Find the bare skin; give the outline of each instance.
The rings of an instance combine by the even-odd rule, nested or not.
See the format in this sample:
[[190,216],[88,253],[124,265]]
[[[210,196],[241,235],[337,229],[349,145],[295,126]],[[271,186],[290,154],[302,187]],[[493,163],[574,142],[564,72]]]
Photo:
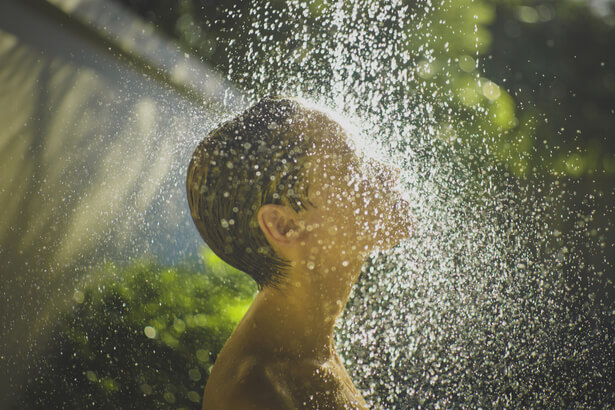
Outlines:
[[277,288],[266,287],[259,292],[250,308],[225,345],[217,359],[204,392],[203,409],[291,409],[302,408],[325,409],[364,409],[368,406],[354,385],[334,347],[333,336],[334,325],[344,308],[351,290],[369,253],[375,249],[387,249],[409,235],[410,223],[401,217],[397,207],[406,205],[392,189],[394,177],[388,168],[372,163],[367,164],[380,170],[376,174],[368,175],[343,133],[323,139],[321,148],[310,157],[310,201],[316,206],[300,213],[285,205],[264,205],[258,212],[259,225],[273,249],[292,264],[281,287]]

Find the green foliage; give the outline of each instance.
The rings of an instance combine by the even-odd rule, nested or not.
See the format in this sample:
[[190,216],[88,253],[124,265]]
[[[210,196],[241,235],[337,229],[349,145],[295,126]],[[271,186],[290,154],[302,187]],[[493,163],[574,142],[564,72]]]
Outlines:
[[611,165],[615,156],[615,145],[610,137],[615,116],[615,54],[607,52],[615,32],[615,9],[597,13],[589,3],[569,0],[557,2],[546,0],[509,0],[496,5],[497,16],[491,27],[493,46],[484,67],[492,80],[501,84],[516,101],[517,109],[530,119],[525,130],[515,133],[531,141],[531,149],[526,151],[526,164],[546,174],[576,179],[583,177],[596,178],[603,186],[615,174]]
[[200,408],[201,396],[213,362],[228,337],[249,306],[256,292],[256,286],[246,275],[229,267],[209,250],[204,250],[202,255],[206,268],[205,273],[179,267],[165,268],[152,263],[138,262],[124,268],[108,264],[92,276],[91,284],[75,291],[71,308],[62,314],[50,334],[49,342],[35,362],[22,404],[26,408],[113,408],[118,409],[141,408]]

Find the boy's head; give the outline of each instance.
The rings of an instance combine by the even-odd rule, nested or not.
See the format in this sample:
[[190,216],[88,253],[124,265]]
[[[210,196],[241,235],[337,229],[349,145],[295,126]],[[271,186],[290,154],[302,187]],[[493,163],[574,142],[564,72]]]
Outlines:
[[210,248],[227,263],[247,273],[261,286],[278,284],[288,263],[275,253],[267,241],[257,222],[257,213],[263,204],[285,204],[297,211],[311,206],[308,197],[309,182],[306,178],[306,154],[315,145],[312,136],[304,131],[310,121],[308,113],[299,102],[291,99],[266,97],[237,117],[225,123],[210,133],[196,148],[188,169],[187,184],[188,199],[193,218],[200,233]]
[[[301,230],[308,236],[314,227],[318,227],[333,238],[341,230],[346,237],[342,241],[367,249],[360,237],[386,238],[404,221],[390,219],[396,216],[394,207],[399,204],[398,198],[390,193],[392,179],[386,169],[374,162],[369,163],[371,169],[379,169],[372,178],[366,177],[363,168],[341,126],[321,111],[307,107],[295,99],[266,97],[237,117],[223,124],[208,135],[196,148],[188,169],[187,180],[188,201],[195,224],[208,246],[222,259],[236,268],[249,274],[260,287],[280,285],[292,262],[274,249],[282,237],[281,246],[285,246],[285,237]],[[334,253],[340,252],[340,242],[334,248],[335,238],[330,241],[314,232],[311,237],[300,240],[303,247],[307,241],[313,252],[316,244]],[[281,236],[272,235],[271,229],[281,232]],[[307,215],[300,223],[297,215]],[[378,205],[388,200],[386,207]],[[374,185],[378,185],[379,189],[370,189]],[[311,221],[307,227],[304,221]]]

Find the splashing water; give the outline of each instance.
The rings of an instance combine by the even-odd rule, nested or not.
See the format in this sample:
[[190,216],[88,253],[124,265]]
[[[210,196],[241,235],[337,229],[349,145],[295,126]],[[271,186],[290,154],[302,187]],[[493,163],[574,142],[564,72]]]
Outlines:
[[[401,2],[354,1],[313,3],[289,2],[283,10],[263,1],[250,10],[253,24],[247,29],[251,42],[246,51],[227,44],[230,57],[229,78],[246,89],[249,101],[266,94],[289,94],[315,100],[351,117],[361,130],[360,138],[376,142],[388,160],[403,169],[402,184],[411,204],[409,212],[415,224],[413,237],[392,251],[374,257],[364,269],[337,330],[337,343],[355,382],[373,407],[406,408],[410,406],[447,407],[462,405],[493,407],[599,405],[614,401],[614,313],[590,289],[606,286],[596,274],[580,285],[573,271],[580,258],[567,244],[584,240],[577,232],[563,239],[556,229],[558,202],[566,195],[557,182],[549,184],[536,178],[519,179],[513,175],[526,166],[522,158],[507,168],[497,165],[496,140],[517,124],[514,112],[495,116],[493,110],[506,105],[508,96],[495,84],[480,76],[479,57],[484,48],[480,15],[468,11],[485,9],[480,1],[419,1],[409,7]],[[240,12],[232,8],[226,17],[231,20]]]

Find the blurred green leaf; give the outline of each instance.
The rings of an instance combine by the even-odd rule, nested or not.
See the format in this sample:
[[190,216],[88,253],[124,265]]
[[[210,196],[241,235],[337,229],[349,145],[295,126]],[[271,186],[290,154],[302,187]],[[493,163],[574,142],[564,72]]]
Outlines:
[[146,262],[138,262],[122,268],[109,264],[92,273],[94,280],[91,285],[76,290],[72,308],[61,315],[50,333],[50,342],[40,354],[31,373],[22,404],[26,408],[200,408],[200,398],[211,366],[226,340],[251,303],[257,288],[248,276],[227,265],[206,248],[202,253],[204,273],[183,267],[169,268]]

